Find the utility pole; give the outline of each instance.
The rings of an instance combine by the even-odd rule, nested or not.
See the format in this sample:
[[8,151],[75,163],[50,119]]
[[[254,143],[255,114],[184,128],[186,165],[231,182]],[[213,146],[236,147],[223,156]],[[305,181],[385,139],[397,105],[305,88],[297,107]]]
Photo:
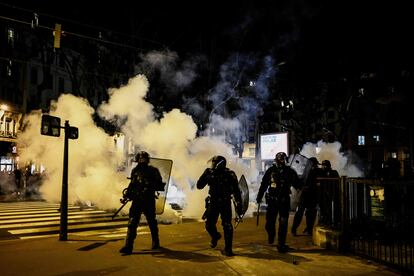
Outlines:
[[68,163],[69,143],[69,139],[78,139],[78,135],[79,135],[77,127],[71,127],[68,120],[66,120],[64,126],[60,126],[61,118],[43,114],[41,124],[41,134],[47,136],[60,137],[60,129],[63,128],[65,132],[64,141],[64,152],[63,165],[62,184],[62,188],[60,210],[60,226],[59,241],[67,241],[68,225]]
[[63,163],[62,186],[61,200],[60,213],[61,211],[60,220],[60,230],[59,241],[67,241],[67,235],[68,201],[68,160],[69,136],[70,128],[69,121],[66,120],[64,127],[65,131],[64,142],[64,154]]

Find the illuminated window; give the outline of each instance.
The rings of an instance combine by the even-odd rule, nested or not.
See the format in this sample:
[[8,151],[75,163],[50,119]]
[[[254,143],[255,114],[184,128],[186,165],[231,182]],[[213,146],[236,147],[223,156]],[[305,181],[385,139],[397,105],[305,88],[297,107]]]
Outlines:
[[12,68],[13,64],[11,60],[9,60],[7,67],[7,76],[9,76],[9,78],[12,74]]
[[392,158],[397,158],[397,153],[396,152],[392,152],[391,155]]
[[380,136],[378,135],[373,135],[373,140],[378,143],[379,141],[380,143]]
[[12,46],[14,46],[15,37],[15,33],[14,29],[9,28],[7,31],[7,33],[8,43]]
[[365,145],[365,136],[363,135],[359,135],[358,138],[358,145]]

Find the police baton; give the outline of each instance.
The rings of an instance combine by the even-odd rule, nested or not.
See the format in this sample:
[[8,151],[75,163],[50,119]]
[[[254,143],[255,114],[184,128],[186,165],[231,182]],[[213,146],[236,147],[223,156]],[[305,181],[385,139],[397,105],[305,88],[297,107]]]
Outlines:
[[[117,215],[124,207],[129,201],[128,197],[127,196],[128,188],[126,188],[122,191],[123,197],[120,201],[122,204],[120,208],[113,214],[112,219],[113,220]],[[128,176],[127,179],[130,179]]]
[[232,197],[232,200],[236,213],[235,223],[236,222],[234,229],[236,229],[238,225],[242,222],[244,215],[244,214],[240,216],[237,212],[236,209],[237,211],[236,207],[236,203],[234,199]]
[[260,207],[261,203],[258,203],[257,215],[256,226],[260,225],[259,224],[260,211]]
[[122,201],[122,200],[121,198],[121,202],[123,202],[123,204],[112,216],[112,221],[117,215],[124,207],[129,201],[130,200]]

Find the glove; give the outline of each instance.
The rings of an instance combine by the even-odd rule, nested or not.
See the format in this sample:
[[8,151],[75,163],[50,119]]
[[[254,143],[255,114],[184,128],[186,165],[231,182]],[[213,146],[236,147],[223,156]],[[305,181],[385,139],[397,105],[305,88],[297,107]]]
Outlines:
[[241,203],[237,203],[239,204],[236,204],[236,213],[239,215],[237,216],[241,216],[243,213],[243,207]]
[[128,198],[126,197],[125,197],[121,199],[120,198],[120,202],[123,204],[124,204],[128,202]]
[[209,168],[207,168],[204,173],[207,177],[207,179],[211,179],[210,180],[214,178],[214,174],[212,173],[214,173],[213,169]]

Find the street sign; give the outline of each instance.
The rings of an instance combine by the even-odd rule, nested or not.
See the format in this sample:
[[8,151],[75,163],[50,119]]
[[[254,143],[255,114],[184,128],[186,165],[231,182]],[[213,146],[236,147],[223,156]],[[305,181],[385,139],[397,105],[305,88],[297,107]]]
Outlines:
[[60,136],[61,123],[61,119],[58,117],[56,117],[48,115],[43,114],[42,116],[41,125],[41,133],[42,135],[58,137]]

